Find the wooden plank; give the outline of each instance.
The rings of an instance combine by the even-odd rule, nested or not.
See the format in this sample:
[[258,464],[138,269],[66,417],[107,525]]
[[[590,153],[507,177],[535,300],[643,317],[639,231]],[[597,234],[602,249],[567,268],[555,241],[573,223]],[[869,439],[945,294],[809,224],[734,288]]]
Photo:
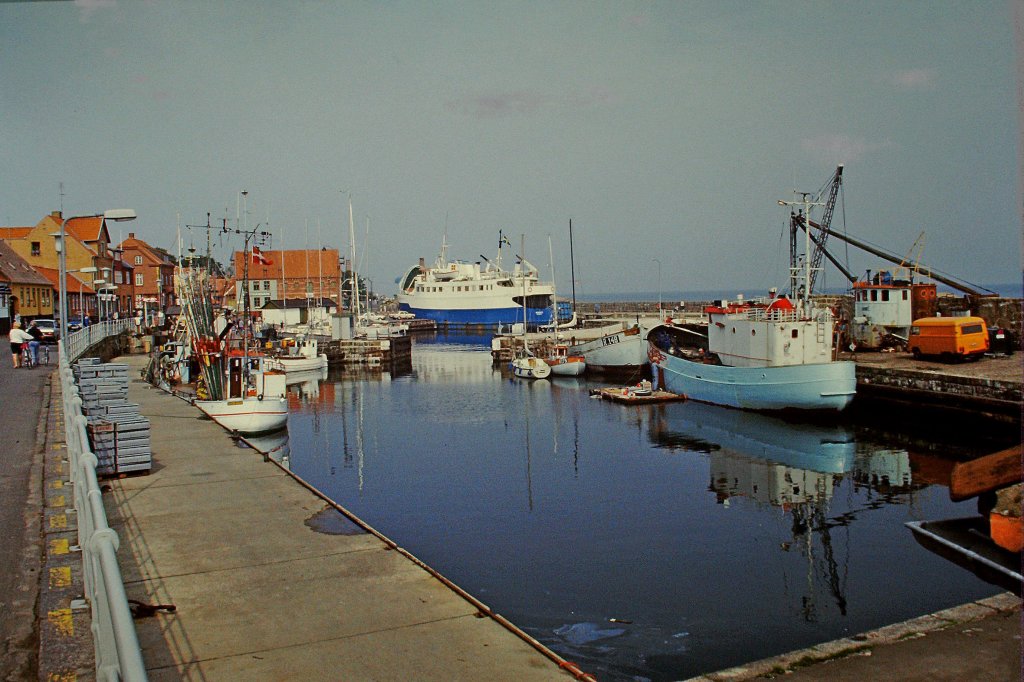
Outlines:
[[957,463],[953,468],[950,481],[950,496],[952,500],[959,501],[1010,485],[1022,482],[1021,445],[1012,447],[968,462]]

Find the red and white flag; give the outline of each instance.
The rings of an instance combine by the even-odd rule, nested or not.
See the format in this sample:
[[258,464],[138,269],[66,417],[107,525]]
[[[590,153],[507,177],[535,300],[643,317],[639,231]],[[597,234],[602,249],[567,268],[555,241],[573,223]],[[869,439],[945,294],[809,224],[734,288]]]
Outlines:
[[272,265],[272,261],[263,256],[260,250],[257,246],[253,246],[251,253],[252,255],[252,264]]

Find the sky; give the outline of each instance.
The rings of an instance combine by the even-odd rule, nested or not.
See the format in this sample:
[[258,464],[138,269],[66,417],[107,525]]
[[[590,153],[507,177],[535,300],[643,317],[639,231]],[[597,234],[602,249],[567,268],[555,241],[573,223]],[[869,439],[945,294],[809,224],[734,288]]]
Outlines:
[[[32,225],[62,205],[66,216],[126,207],[137,210],[136,222],[113,225],[113,237],[130,232],[175,253],[179,225],[185,242],[205,250],[207,220],[270,230],[274,237],[262,248],[349,247],[349,199],[353,205],[358,269],[382,293],[396,293],[395,280],[422,258],[432,264],[446,235],[449,258],[475,261],[496,255],[499,229],[549,279],[552,262],[560,295],[568,292],[573,268],[578,293],[733,290],[751,293],[788,281],[788,211],[776,202],[821,189],[841,162],[845,185],[832,227],[978,285],[1021,281],[1021,206],[1018,54],[1014,42],[1014,0],[709,1],[515,1],[166,2],[79,0],[72,2],[0,3],[0,148],[5,167],[0,185],[0,225]],[[857,275],[888,264],[833,240],[833,250]],[[216,234],[213,257],[225,262],[242,237]],[[832,288],[845,281],[831,268],[820,281]]]

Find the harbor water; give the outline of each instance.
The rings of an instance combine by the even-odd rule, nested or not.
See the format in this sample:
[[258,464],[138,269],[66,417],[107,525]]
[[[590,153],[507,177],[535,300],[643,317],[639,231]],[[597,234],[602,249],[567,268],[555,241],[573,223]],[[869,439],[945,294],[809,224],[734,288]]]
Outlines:
[[[809,424],[688,402],[629,407],[590,397],[590,388],[608,385],[591,379],[519,380],[492,364],[485,337],[415,339],[411,372],[394,377],[388,371],[330,377],[291,386],[288,432],[260,444],[305,480],[570,661],[602,680],[670,680],[684,678],[853,634],[1000,592],[917,544],[903,522],[973,515],[974,501],[953,505],[942,482],[955,459],[973,454],[957,443],[874,426],[870,419]],[[325,515],[314,532],[353,532]]]

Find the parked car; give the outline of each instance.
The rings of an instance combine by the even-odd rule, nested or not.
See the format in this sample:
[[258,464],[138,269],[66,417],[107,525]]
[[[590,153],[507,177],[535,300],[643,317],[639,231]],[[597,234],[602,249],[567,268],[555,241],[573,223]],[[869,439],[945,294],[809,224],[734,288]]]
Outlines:
[[995,326],[989,326],[988,331],[990,342],[990,351],[995,354],[1003,354],[1008,356],[1013,354],[1018,346],[1012,332],[1008,329]]
[[55,321],[52,319],[37,319],[32,322],[39,328],[42,333],[42,342],[49,344],[56,344],[59,336],[59,333]]

